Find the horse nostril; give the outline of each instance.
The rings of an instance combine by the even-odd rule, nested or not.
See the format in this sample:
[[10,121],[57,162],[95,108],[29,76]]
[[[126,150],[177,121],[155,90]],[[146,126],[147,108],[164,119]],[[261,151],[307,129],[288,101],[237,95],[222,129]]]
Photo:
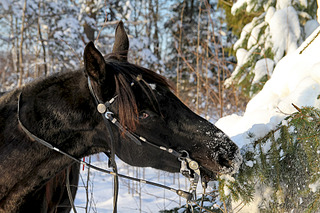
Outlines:
[[218,163],[219,161],[219,164],[221,167],[230,168],[232,164],[232,161],[227,159],[225,156],[219,156]]

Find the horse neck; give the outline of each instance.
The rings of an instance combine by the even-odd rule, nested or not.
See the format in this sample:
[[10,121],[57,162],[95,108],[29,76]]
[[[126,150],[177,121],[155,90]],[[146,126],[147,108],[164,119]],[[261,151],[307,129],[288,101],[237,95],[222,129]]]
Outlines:
[[[29,131],[53,145],[66,152],[76,157],[80,157],[105,150],[102,147],[93,146],[93,141],[96,137],[101,140],[100,143],[103,144],[101,134],[97,137],[97,128],[99,125],[99,114],[94,111],[94,105],[83,76],[78,72],[71,74],[65,74],[65,76],[53,77],[26,87],[21,90],[21,94],[20,119]],[[19,127],[17,119],[18,97],[20,91],[13,92],[10,98],[7,98],[5,106],[0,106],[0,113],[2,117],[0,121],[0,168],[2,174],[0,180],[0,209],[6,212],[15,211],[23,201],[22,198],[31,193],[64,168],[73,163],[70,159],[61,155],[34,141]],[[54,81],[50,85],[50,80]]]

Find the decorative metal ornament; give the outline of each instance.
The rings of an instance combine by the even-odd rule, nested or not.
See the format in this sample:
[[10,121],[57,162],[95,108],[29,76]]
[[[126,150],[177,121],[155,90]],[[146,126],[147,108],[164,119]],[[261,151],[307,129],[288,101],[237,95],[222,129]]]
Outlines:
[[106,112],[107,109],[105,105],[103,104],[98,104],[97,107],[98,112],[102,114]]

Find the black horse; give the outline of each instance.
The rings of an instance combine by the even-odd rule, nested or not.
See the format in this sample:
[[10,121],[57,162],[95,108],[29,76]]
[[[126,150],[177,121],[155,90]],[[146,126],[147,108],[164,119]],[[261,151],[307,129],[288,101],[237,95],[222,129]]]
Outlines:
[[[70,172],[69,178],[74,182],[79,171],[78,165],[74,165],[74,160],[39,143],[27,134],[25,128],[33,134],[61,150],[79,159],[85,156],[101,152],[109,153],[112,146],[110,134],[101,115],[97,110],[97,100],[104,103],[115,97],[114,103],[110,107],[123,129],[116,125],[111,125],[115,153],[120,159],[133,166],[151,167],[171,172],[179,172],[181,163],[176,156],[156,147],[164,147],[171,148],[179,153],[188,152],[191,158],[200,164],[201,175],[207,179],[213,179],[215,174],[231,174],[237,171],[241,162],[241,158],[238,147],[220,130],[212,124],[195,114],[187,107],[171,92],[169,84],[165,78],[145,68],[132,64],[127,61],[129,42],[121,21],[116,30],[116,38],[112,53],[104,57],[95,47],[91,41],[84,50],[84,69],[76,71],[59,73],[47,78],[37,81],[4,95],[0,99],[0,212],[55,212],[58,205],[65,201],[66,190],[64,185],[66,172]],[[140,145],[129,137],[126,132],[142,136],[156,146],[141,141]],[[53,197],[59,197],[55,203],[50,202]],[[39,205],[39,199],[47,202]]]

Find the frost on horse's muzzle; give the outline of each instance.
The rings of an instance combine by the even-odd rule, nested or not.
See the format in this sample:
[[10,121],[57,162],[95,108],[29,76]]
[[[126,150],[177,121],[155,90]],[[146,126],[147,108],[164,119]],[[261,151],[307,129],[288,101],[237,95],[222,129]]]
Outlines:
[[239,169],[242,162],[242,157],[238,148],[233,158],[234,159],[224,159],[219,162],[221,167],[219,173],[222,174],[233,174],[237,173]]
[[[204,149],[206,150],[206,158],[203,158],[201,163],[204,171],[207,170],[212,172],[215,174],[233,174],[237,173],[239,169],[242,162],[242,157],[239,149],[237,145],[225,134],[221,131],[217,131],[215,132],[211,132],[210,139],[206,138],[206,140]],[[203,173],[208,173],[207,171]],[[199,150],[201,153],[200,149]]]

